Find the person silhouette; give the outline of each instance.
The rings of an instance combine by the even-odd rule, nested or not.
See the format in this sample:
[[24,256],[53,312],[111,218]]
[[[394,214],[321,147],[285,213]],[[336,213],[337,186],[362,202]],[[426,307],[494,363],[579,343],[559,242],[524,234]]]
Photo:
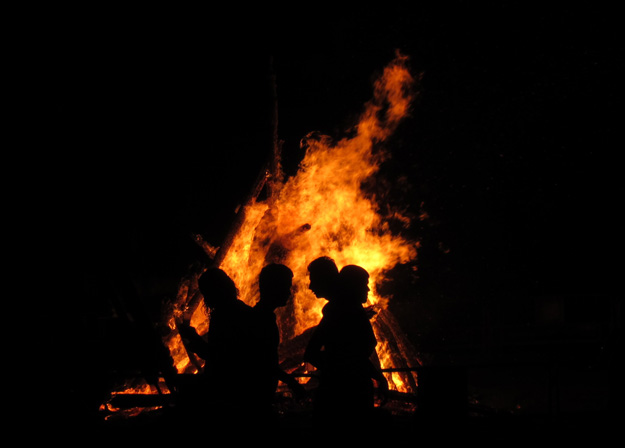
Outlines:
[[[367,302],[370,289],[368,285],[369,279],[369,273],[363,268],[356,265],[347,265],[340,270],[339,277],[339,284],[341,300],[345,302],[346,308],[353,309],[355,319],[351,321],[357,325],[357,331],[362,332],[363,337],[363,341],[367,341],[371,346],[371,352],[363,366],[362,375],[366,374],[377,383],[378,389],[383,403],[388,399],[388,382],[379,368],[377,368],[371,360],[371,356],[377,344],[373,330],[369,320],[374,315],[362,306]],[[373,389],[371,389],[370,381],[363,381],[361,391],[363,394],[363,399],[369,411],[373,408]],[[366,400],[364,397],[366,392]]]
[[315,403],[315,416],[318,424],[332,428],[339,424],[344,425],[361,424],[370,418],[374,407],[374,391],[372,379],[376,380],[381,391],[387,391],[388,385],[381,372],[375,368],[369,357],[374,353],[377,342],[367,315],[362,305],[367,299],[369,274],[362,268],[352,264],[343,268],[334,280],[335,288],[323,310],[323,316],[310,341],[305,353],[304,360],[312,364],[319,370],[320,380]]
[[310,281],[309,288],[315,295],[318,298],[324,298],[330,301],[336,294],[338,285],[338,276],[339,272],[334,260],[331,257],[323,256],[312,261],[308,266],[309,277]]
[[253,360],[254,364],[254,377],[251,381],[255,383],[252,399],[257,410],[259,420],[273,416],[272,407],[279,380],[288,385],[298,398],[305,394],[303,386],[291,375],[286,372],[280,367],[278,350],[280,342],[280,332],[277,324],[275,312],[277,308],[285,306],[292,297],[292,285],[293,273],[290,268],[282,264],[269,264],[262,269],[259,276],[259,300],[253,308],[254,320],[253,332],[254,348]]
[[241,407],[245,405],[250,392],[248,377],[249,362],[252,354],[251,335],[253,309],[238,298],[238,291],[234,282],[223,270],[216,268],[209,268],[198,278],[198,286],[207,307],[210,311],[209,329],[205,339],[200,336],[193,327],[184,323],[178,324],[178,329],[186,349],[191,352],[195,353],[206,361],[200,381],[195,384],[195,390],[189,392],[198,399],[192,404],[196,411],[200,413],[205,410],[222,419],[232,414],[241,412]]
[[323,256],[312,261],[307,267],[310,281],[309,288],[317,298],[328,300],[322,309],[322,317],[319,323],[315,328],[308,342],[303,358],[305,362],[310,364],[320,372],[319,385],[314,396],[314,418],[317,423],[323,423],[332,406],[331,399],[333,392],[331,388],[332,384],[325,372],[325,342],[336,318],[333,310],[336,306],[335,300],[338,292],[338,276],[339,272],[335,262],[331,257]]
[[327,327],[334,317],[333,309],[337,307],[335,300],[338,292],[339,280],[339,271],[334,260],[326,255],[313,260],[308,266],[309,278],[310,279],[309,288],[315,295],[318,299],[325,299],[328,301],[322,309],[322,318],[312,335],[305,350],[304,359],[307,362],[318,368],[323,364],[323,345]]

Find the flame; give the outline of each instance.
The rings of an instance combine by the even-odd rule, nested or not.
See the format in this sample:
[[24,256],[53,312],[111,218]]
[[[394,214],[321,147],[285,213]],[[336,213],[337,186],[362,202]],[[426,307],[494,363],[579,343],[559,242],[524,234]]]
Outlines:
[[[367,104],[355,129],[355,135],[334,143],[330,137],[311,133],[301,141],[306,153],[297,174],[286,182],[271,205],[261,201],[251,204],[245,212],[250,217],[221,265],[242,289],[242,299],[249,303],[255,302],[256,291],[250,289],[263,266],[270,262],[282,262],[294,271],[296,288],[295,305],[296,335],[318,323],[323,302],[315,298],[308,289],[307,266],[314,258],[323,255],[331,256],[339,267],[348,264],[357,264],[368,270],[373,284],[380,284],[385,272],[399,263],[406,263],[416,257],[416,245],[390,232],[379,213],[375,198],[367,197],[361,189],[363,183],[376,173],[386,154],[374,151],[375,144],[386,140],[407,112],[411,99],[409,93],[413,79],[404,65],[405,57],[398,57],[375,83],[374,99]],[[371,304],[377,304],[382,300],[372,287]]]
[[[220,266],[236,283],[242,300],[253,306],[257,300],[257,277],[267,263],[276,262],[289,266],[294,273],[294,300],[278,314],[283,340],[297,336],[318,323],[325,300],[317,299],[308,288],[307,264],[323,254],[334,259],[339,267],[349,264],[360,265],[370,273],[370,291],[368,304],[384,311],[389,298],[380,296],[376,287],[384,282],[386,273],[398,264],[406,263],[416,259],[418,244],[390,231],[387,218],[382,216],[375,196],[364,191],[363,184],[377,174],[382,162],[390,155],[381,147],[407,115],[414,96],[414,79],[407,68],[407,57],[398,53],[374,84],[373,98],[367,103],[356,125],[348,131],[347,136],[336,142],[328,136],[310,132],[301,142],[305,155],[296,174],[281,185],[274,185],[272,197],[265,200],[253,200],[242,209],[244,220]],[[382,368],[394,367],[392,348],[374,321],[374,330],[380,341],[376,349]],[[191,362],[173,333],[172,340],[167,342],[179,372],[187,371]],[[391,388],[402,391],[410,390],[406,377],[394,372],[387,375]],[[197,291],[197,286],[192,278],[182,283],[179,295],[186,297],[186,304]],[[208,313],[201,308],[194,313],[195,323],[202,328],[201,334],[207,330]],[[393,218],[407,225],[411,220],[394,210]],[[175,318],[171,317],[170,328],[175,328]]]
[[124,384],[118,391],[112,391],[108,400],[100,405],[99,411],[106,414],[105,420],[110,420],[112,416],[119,417],[133,417],[147,411],[152,411],[162,409],[162,406],[142,407],[135,407],[127,409],[121,409],[112,404],[113,399],[117,396],[124,395],[133,395],[137,394],[146,395],[169,395],[171,392],[163,378],[160,377],[157,384],[150,384],[142,380],[136,380],[134,384]]
[[[418,244],[390,232],[387,221],[379,214],[379,207],[374,197],[365,194],[361,185],[378,172],[380,165],[388,155],[380,146],[393,132],[402,119],[407,116],[411,102],[414,80],[406,66],[407,58],[398,54],[375,83],[373,99],[366,104],[358,122],[349,136],[335,142],[328,136],[309,133],[300,144],[307,150],[296,175],[288,180],[269,201],[253,202],[247,206],[245,223],[220,266],[239,284],[242,300],[254,305],[257,296],[256,279],[264,264],[275,262],[286,264],[293,270],[295,291],[293,306],[281,318],[283,335],[296,336],[319,322],[324,301],[316,298],[308,288],[307,265],[318,256],[327,255],[334,259],[339,267],[349,264],[358,264],[370,273],[370,286],[379,285],[384,281],[386,272],[400,263],[406,263],[416,258]],[[387,297],[380,297],[372,286],[368,305],[386,306]],[[390,354],[385,352],[386,344],[379,344],[378,354],[382,367],[390,367]],[[399,375],[394,373],[390,381],[399,391],[406,388]]]

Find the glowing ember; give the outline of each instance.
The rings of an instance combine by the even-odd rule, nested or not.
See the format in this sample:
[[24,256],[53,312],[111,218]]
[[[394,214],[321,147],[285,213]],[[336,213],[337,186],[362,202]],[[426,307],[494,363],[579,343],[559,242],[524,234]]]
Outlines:
[[[373,325],[379,342],[377,350],[382,368],[405,367],[410,361],[403,360],[400,366],[394,359],[394,352],[408,349],[395,339],[403,337],[392,332],[397,330],[397,325],[385,309],[388,298],[379,296],[375,287],[384,281],[386,273],[398,264],[406,263],[416,258],[418,244],[391,232],[385,216],[381,215],[376,198],[363,192],[362,184],[378,172],[381,163],[388,155],[381,147],[408,112],[413,96],[414,79],[406,67],[407,57],[398,54],[375,83],[373,99],[366,104],[358,122],[345,138],[335,142],[330,137],[311,133],[301,141],[306,153],[297,173],[283,184],[273,186],[271,197],[263,201],[252,201],[241,210],[244,220],[220,265],[237,284],[242,300],[251,305],[257,302],[257,278],[263,266],[271,262],[285,263],[294,273],[295,294],[292,306],[286,307],[279,315],[283,341],[299,335],[319,322],[324,301],[316,298],[308,288],[307,264],[323,254],[334,259],[339,267],[349,264],[358,264],[370,273],[371,289],[368,305],[375,305],[380,311]],[[187,354],[174,331],[167,342],[179,372],[197,371],[193,361]],[[177,304],[190,304],[197,293],[196,276],[192,275],[181,283]],[[416,383],[409,373],[392,372],[388,377],[391,389],[408,392]],[[209,317],[202,305],[193,309],[192,323],[202,335],[207,331]],[[181,318],[180,311],[173,310],[169,322],[170,328],[175,329],[175,320]],[[410,219],[395,212],[393,218],[407,225]]]
[[100,411],[106,414],[105,420],[109,420],[113,416],[118,417],[133,417],[144,412],[162,409],[162,406],[156,406],[142,407],[136,406],[125,409],[117,408],[113,402],[116,397],[134,395],[170,395],[171,393],[164,379],[159,377],[158,384],[149,384],[143,380],[137,380],[135,384],[126,384],[116,391],[112,391],[109,400],[100,406]]

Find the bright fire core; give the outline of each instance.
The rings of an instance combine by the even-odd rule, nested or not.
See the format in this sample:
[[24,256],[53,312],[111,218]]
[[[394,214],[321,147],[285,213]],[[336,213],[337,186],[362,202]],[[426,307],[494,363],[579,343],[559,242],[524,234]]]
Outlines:
[[[410,219],[399,212],[382,210],[373,194],[363,191],[363,184],[371,181],[389,154],[382,146],[393,133],[400,122],[407,116],[414,92],[414,80],[406,66],[407,58],[399,53],[375,83],[373,98],[366,104],[357,124],[345,133],[349,136],[336,141],[327,136],[311,133],[303,139],[301,145],[306,152],[296,174],[284,182],[274,185],[271,196],[265,200],[254,200],[242,209],[244,220],[220,266],[236,283],[242,300],[253,306],[257,300],[257,278],[264,265],[274,262],[285,264],[294,272],[294,302],[278,313],[283,341],[294,338],[318,324],[325,301],[316,298],[309,289],[307,266],[315,258],[326,255],[334,259],[339,269],[348,264],[360,265],[369,272],[371,290],[367,305],[375,305],[380,311],[372,324],[378,340],[377,354],[382,368],[407,367],[411,360],[397,360],[402,354],[394,353],[404,346],[395,327],[392,331],[384,328],[394,327],[391,314],[385,313],[388,298],[378,295],[376,286],[384,282],[386,273],[396,265],[410,262],[416,258],[418,243],[391,232],[388,223],[390,217],[409,226]],[[185,351],[172,338],[167,342],[179,372],[188,371],[190,361]],[[388,373],[390,388],[410,393],[409,373]],[[200,305],[193,315],[192,323],[201,334],[207,331],[210,319],[204,307]],[[182,284],[178,297],[179,303],[188,303],[194,285]]]

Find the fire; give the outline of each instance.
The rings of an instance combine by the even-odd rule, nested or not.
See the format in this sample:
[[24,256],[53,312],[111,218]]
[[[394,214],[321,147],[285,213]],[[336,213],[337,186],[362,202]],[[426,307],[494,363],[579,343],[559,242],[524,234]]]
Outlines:
[[[353,136],[334,143],[330,137],[310,134],[301,141],[306,153],[297,175],[286,181],[270,205],[264,201],[251,203],[245,212],[249,217],[220,267],[229,273],[242,290],[243,300],[254,304],[255,292],[252,288],[259,271],[268,262],[280,262],[289,266],[295,273],[296,295],[296,334],[317,323],[323,303],[315,298],[308,289],[306,267],[316,256],[327,255],[333,258],[340,267],[346,264],[359,264],[369,271],[374,285],[383,280],[383,273],[398,264],[407,262],[416,257],[416,244],[390,233],[381,216],[374,198],[366,197],[361,188],[362,183],[376,173],[386,154],[374,152],[374,145],[387,139],[401,119],[406,115],[411,98],[409,94],[413,79],[404,65],[405,57],[398,57],[385,71],[375,85],[374,99],[367,104]],[[376,304],[382,299],[373,292],[370,304]],[[386,113],[381,116],[387,102]]]
[[108,401],[100,405],[100,411],[106,413],[105,420],[109,420],[112,416],[119,417],[133,417],[147,411],[162,409],[161,405],[150,406],[146,407],[140,406],[136,406],[124,409],[115,406],[114,401],[116,397],[138,395],[170,395],[171,392],[163,378],[160,377],[157,384],[149,384],[143,380],[136,380],[136,384],[126,384],[117,391],[112,391]]
[[[375,83],[373,97],[366,105],[356,125],[342,139],[335,141],[328,136],[310,133],[300,142],[305,154],[296,175],[281,183],[277,178],[267,200],[253,200],[240,211],[244,219],[220,265],[237,284],[242,300],[251,305],[257,302],[257,278],[263,266],[272,262],[284,263],[294,271],[294,300],[279,316],[283,340],[296,337],[319,322],[324,301],[316,298],[308,288],[307,264],[323,254],[334,259],[339,267],[349,264],[360,265],[370,273],[369,304],[380,311],[373,325],[379,340],[378,357],[383,368],[404,367],[395,365],[392,351],[398,349],[397,344],[389,344],[389,315],[385,313],[388,298],[379,295],[375,287],[384,282],[386,273],[396,265],[415,260],[418,244],[390,231],[387,218],[382,215],[375,196],[363,191],[363,183],[377,174],[381,163],[390,155],[381,147],[408,113],[412,101],[415,81],[407,68],[407,57],[398,53]],[[178,371],[186,371],[192,363],[173,334],[168,343]],[[194,277],[190,276],[180,287],[178,302],[189,304],[198,293]],[[394,372],[387,375],[392,389],[410,391],[408,374]],[[192,324],[207,332],[209,315],[202,305],[193,310]],[[169,323],[173,330],[180,312],[174,311]],[[395,215],[395,219],[405,223],[410,222],[407,216]]]

